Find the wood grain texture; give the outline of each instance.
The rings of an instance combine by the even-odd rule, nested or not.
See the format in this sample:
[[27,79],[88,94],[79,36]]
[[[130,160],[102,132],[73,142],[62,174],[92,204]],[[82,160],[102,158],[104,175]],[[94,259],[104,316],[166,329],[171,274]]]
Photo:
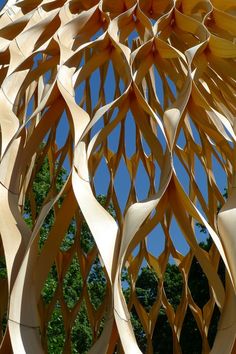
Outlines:
[[[153,352],[151,340],[160,308],[165,309],[172,332],[174,353],[181,353],[180,336],[187,309],[191,310],[202,338],[202,353],[210,353],[210,348],[207,337],[215,303],[221,312],[219,327],[211,354],[231,353],[235,347],[236,321],[236,240],[235,235],[236,211],[236,152],[235,148],[236,132],[236,4],[235,0],[164,0],[160,1],[146,0],[73,0],[69,1],[31,0],[15,1],[9,0],[0,14],[0,154],[0,216],[1,254],[5,254],[8,277],[8,293],[1,289],[0,296],[1,315],[7,306],[8,325],[0,349],[0,353],[33,354],[45,352],[43,335],[56,301],[61,303],[66,336],[64,353],[70,352],[70,330],[84,300],[86,304],[90,323],[94,333],[94,343],[89,353],[113,353],[117,344],[125,354],[141,353],[136,341],[130,319],[130,310],[134,306],[148,339],[148,354]],[[137,298],[135,287],[138,272],[144,259],[158,274],[158,300],[147,313]],[[74,255],[78,258],[85,286],[80,299],[74,309],[69,309],[63,301],[62,281]],[[92,307],[85,280],[98,254],[108,281],[104,304],[97,310]],[[193,300],[188,284],[189,272],[194,255],[209,281],[210,297],[202,310]],[[171,254],[183,276],[184,286],[180,303],[175,311],[166,296],[163,284],[165,271]],[[46,156],[49,160],[51,188],[38,212],[33,191],[34,178]],[[46,306],[41,299],[41,289],[54,262],[59,276],[58,288],[51,303]],[[94,182],[100,163],[105,163],[108,176],[106,206],[99,204]],[[79,241],[83,217],[92,232],[96,245],[91,253],[85,254],[81,249]],[[148,235],[159,225],[165,238],[164,251],[155,256],[147,245]],[[120,204],[122,189],[115,186],[120,163],[129,175],[129,190],[124,209]],[[175,248],[171,227],[172,219],[175,219],[190,250],[185,256]],[[203,224],[213,241],[210,251],[206,252],[198,245],[195,223]],[[40,230],[51,209],[54,213],[54,222],[41,253],[38,248]],[[62,252],[59,247],[73,218],[76,224],[76,242],[68,251]],[[122,291],[121,274],[126,267],[131,281],[130,299],[127,305]],[[24,207],[26,198],[30,199],[33,222],[31,229],[24,221]],[[56,187],[57,176],[66,162],[69,175],[60,191]],[[219,183],[219,168],[226,177],[229,197],[225,203]],[[137,183],[138,167],[141,163],[148,182],[143,188]],[[217,270],[221,258],[226,268],[226,285],[222,284]],[[66,116],[64,143],[57,142],[62,118]],[[109,203],[115,207],[116,219],[108,213]],[[148,190],[145,200],[138,197],[141,188]],[[98,331],[102,318],[106,319],[100,337]],[[129,152],[129,143],[133,141],[133,152]],[[200,187],[206,178],[205,191]],[[139,244],[139,253],[132,252]],[[117,143],[115,147],[110,144],[111,139]],[[198,176],[201,165],[202,180]],[[156,231],[156,244],[160,242]],[[218,214],[219,204],[223,206]]]

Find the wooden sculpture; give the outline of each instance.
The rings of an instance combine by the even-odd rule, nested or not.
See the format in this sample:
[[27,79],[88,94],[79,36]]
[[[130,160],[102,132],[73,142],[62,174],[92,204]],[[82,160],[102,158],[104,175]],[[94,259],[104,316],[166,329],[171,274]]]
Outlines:
[[[5,254],[7,273],[7,292],[4,283],[0,293],[1,312],[7,307],[7,328],[1,344],[0,353],[31,354],[45,353],[43,336],[50,312],[56,301],[63,302],[62,290],[57,291],[51,305],[39,306],[42,288],[54,262],[61,280],[74,254],[78,257],[85,286],[77,306],[72,309],[62,306],[66,337],[64,353],[69,352],[70,330],[82,301],[86,301],[91,326],[95,329],[104,317],[104,327],[100,336],[96,337],[89,353],[113,353],[117,347],[126,354],[141,353],[136,341],[130,319],[130,309],[134,305],[147,337],[148,353],[152,353],[151,339],[160,307],[165,309],[172,331],[174,353],[181,353],[180,335],[187,308],[191,310],[202,338],[202,353],[223,354],[232,353],[236,334],[236,151],[235,147],[236,135],[236,0],[226,0],[25,0],[19,1],[9,0],[1,12],[0,25],[0,130],[1,134],[0,195],[0,214],[1,254]],[[135,295],[135,283],[139,269],[144,258],[158,276],[158,299],[149,312],[145,311]],[[86,279],[94,259],[98,255],[106,275],[107,289],[104,304],[97,310],[91,307],[86,285]],[[197,259],[208,280],[210,291],[210,299],[201,310],[193,300],[188,284],[188,276],[193,256]],[[59,247],[73,218],[77,231],[75,237],[79,239],[81,220],[85,219],[97,245],[89,254],[83,253],[78,245],[63,253]],[[165,294],[163,282],[166,267],[171,254],[182,275],[184,284],[181,301],[175,312]],[[46,156],[49,163],[51,187],[38,213],[33,192],[34,177]],[[105,206],[98,203],[94,185],[94,179],[101,161],[105,161],[109,176]],[[121,160],[129,174],[130,190],[124,210],[119,206],[121,190],[115,190],[114,182]],[[159,256],[155,257],[146,244],[147,237],[158,224],[165,236],[165,249]],[[169,228],[174,217],[191,250],[185,255],[181,254],[174,246]],[[208,253],[199,246],[195,233],[195,223],[203,225],[214,242]],[[138,201],[137,170],[141,161],[148,177],[147,198]],[[221,316],[214,344],[210,350],[207,335],[215,305],[220,310]],[[38,245],[42,224],[52,209],[54,214],[54,223],[40,252]],[[121,274],[124,267],[128,271],[131,283],[131,296],[127,305],[122,291]],[[228,198],[225,203],[218,181],[218,170],[212,161],[216,159],[227,179]],[[62,117],[66,117],[66,125],[70,127],[65,142],[59,147],[57,133]],[[57,176],[67,160],[68,176],[59,192],[56,186]],[[205,192],[200,189],[196,160],[200,164],[207,180]],[[26,200],[30,201],[32,216],[32,227],[25,224],[24,217]],[[226,279],[224,285],[217,272],[220,259],[226,268]],[[111,148],[109,139],[118,126],[120,131],[112,137],[117,140],[116,148]],[[135,139],[133,154],[127,152],[129,138]],[[175,164],[177,160],[186,175],[185,184]],[[106,209],[112,203],[117,217],[112,217]],[[100,72],[96,83],[91,78],[96,70]],[[134,126],[132,131],[126,123],[128,116]],[[140,248],[136,256],[133,251],[138,244]]]

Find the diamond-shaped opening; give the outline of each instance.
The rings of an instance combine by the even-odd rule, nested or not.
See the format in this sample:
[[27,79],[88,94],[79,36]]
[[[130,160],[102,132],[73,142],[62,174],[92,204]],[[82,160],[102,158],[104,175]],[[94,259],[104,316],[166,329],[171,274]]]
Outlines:
[[131,183],[130,180],[130,176],[128,171],[124,160],[123,157],[122,157],[115,175],[114,184],[115,189],[119,204],[120,207],[122,211],[124,210],[127,202],[128,197],[130,190]]
[[164,107],[164,92],[163,79],[160,74],[156,66],[157,65],[153,65],[151,69],[153,70],[155,81],[155,92],[158,98],[160,105],[163,110]]
[[208,177],[205,169],[202,163],[197,156],[198,155],[194,155],[194,169],[195,181],[202,195],[207,204],[208,198]]
[[147,337],[143,327],[135,309],[134,305],[131,310],[131,321],[135,336],[139,347],[142,352],[145,353],[147,348]]
[[78,301],[81,295],[83,286],[83,280],[81,275],[80,266],[77,256],[75,255],[72,259],[71,263],[64,277],[63,282],[63,294],[65,302],[70,309],[74,307]]
[[[104,87],[105,92],[105,96],[106,100],[107,103],[112,101],[115,99],[116,85],[118,85],[118,89],[119,87],[120,89],[118,81],[116,84],[115,72],[116,72],[115,66],[114,68],[112,61],[109,61],[106,65],[108,64]],[[119,93],[122,94],[123,92]]]
[[[194,233],[197,240],[201,247],[209,251],[208,244],[209,237],[208,234],[206,227],[202,224],[198,222],[195,222],[194,227]],[[199,208],[199,203],[197,203],[198,207],[198,209],[205,218],[205,215],[202,210],[200,206]]]
[[145,310],[149,312],[151,308],[156,301],[158,296],[158,278],[156,272],[151,268],[148,265],[146,266],[141,267],[135,285],[136,295],[139,301],[145,309]]
[[178,147],[181,147],[179,148],[184,149],[186,145],[186,138],[184,130],[181,128],[178,135],[177,143]]
[[214,311],[213,311],[211,319],[210,324],[208,331],[208,342],[211,349],[213,346],[217,331],[218,327],[218,323],[220,318],[220,313],[219,309],[216,304],[214,307]]
[[[32,178],[28,190],[24,207],[23,216],[25,221],[29,227],[33,226],[35,221],[39,214],[44,203],[48,196],[48,193],[51,193],[51,197],[58,193],[64,185],[67,175],[67,171],[63,168],[60,169],[60,171],[56,171],[57,164],[56,160],[52,170],[49,166],[49,161],[47,155],[42,159],[44,152],[43,150],[45,145],[44,143],[42,147],[41,154],[40,151],[36,160],[35,167],[32,173]],[[41,249],[54,222],[54,212],[53,207],[48,213],[41,228],[40,232],[39,249]],[[59,207],[62,201],[61,197],[57,204]],[[31,191],[31,194],[28,192]]]
[[212,146],[212,154],[221,166],[224,166],[226,162],[225,156],[222,155],[221,151],[220,146]]
[[[89,90],[90,94],[91,95],[89,100],[91,105],[92,110],[97,106],[100,96],[100,91],[99,93],[101,82],[100,74],[100,70],[98,67],[97,69],[93,71],[89,79],[89,81],[87,81],[87,89]],[[88,107],[86,103],[86,110],[88,110]],[[86,99],[88,99],[88,97],[86,94]],[[86,67],[86,62],[85,65]]]
[[[106,103],[111,102],[119,95],[123,93],[124,89],[122,84],[119,83],[120,79],[116,78],[120,75],[116,75],[117,71],[110,59],[98,67],[92,72],[90,76],[85,79],[86,84],[80,83],[78,87],[76,85],[75,92],[76,102],[80,105],[84,103],[83,107],[90,115],[90,107],[92,111],[97,110],[101,105],[101,101],[99,104],[99,101],[102,97],[103,105]],[[81,59],[78,69],[82,68],[83,73],[83,68],[89,61],[91,56],[96,56],[96,49],[89,53],[89,58],[85,62],[86,53]],[[101,74],[103,75],[105,72],[105,77],[101,81]],[[119,90],[123,90],[120,93]],[[104,93],[104,98],[102,96]]]
[[121,93],[123,93],[125,90],[125,85],[124,81],[120,78],[119,83],[119,88]]
[[51,302],[54,297],[56,291],[58,286],[58,277],[55,263],[54,263],[51,268],[49,272],[46,280],[43,287],[41,292],[41,296],[43,300],[44,303],[47,304]]
[[[162,58],[161,55],[157,54],[154,66],[153,65],[154,70],[155,84],[156,92],[161,106],[163,110],[170,108],[178,95],[176,90],[181,91],[184,84],[182,84],[180,88],[176,83],[176,77],[182,76],[183,79],[184,72],[172,72],[175,67],[170,60]],[[166,72],[158,70],[162,65],[165,67]],[[181,64],[184,65],[183,61]],[[184,81],[186,80],[181,80]]]
[[192,313],[189,307],[188,306],[183,324],[181,332],[180,341],[181,348],[183,354],[187,354],[191,353],[196,354],[201,354],[202,352],[202,338],[196,322]]
[[[54,211],[53,209],[54,208],[50,209],[40,229],[40,235],[38,243],[38,250],[40,254],[41,252],[43,247],[53,226],[55,218]],[[27,222],[28,224],[28,221]]]
[[[31,66],[31,71],[32,71],[39,68],[40,67],[42,67],[46,61],[49,62],[53,63],[52,60],[56,59],[50,55],[45,56],[47,55],[41,53],[37,53],[33,58],[34,62],[32,68]],[[46,71],[42,75],[44,85],[48,84],[52,79],[52,75],[53,76],[55,77],[56,73],[56,69],[55,71],[56,66],[54,63],[54,67],[47,70],[46,65],[45,68]],[[38,71],[37,75],[41,74]]]
[[132,251],[132,256],[135,257],[137,256],[140,250],[140,242]]
[[130,110],[129,110],[126,116],[125,123],[125,151],[128,158],[129,158],[135,153],[136,149],[136,126],[135,121],[132,114]]
[[120,140],[121,124],[118,124],[112,131],[109,135],[108,138],[108,146],[111,151],[116,152],[117,152],[119,146]]
[[73,147],[73,145],[67,142],[70,142],[70,133],[68,133],[65,144],[60,147],[57,151],[56,153],[57,159],[56,157],[55,165],[56,169],[55,174],[59,175],[60,174],[63,172],[63,181],[66,181],[67,177],[68,179],[69,172],[71,169],[71,165],[73,161],[72,162],[71,154]]
[[151,150],[148,143],[147,142],[143,135],[141,135],[142,148],[144,153],[146,156],[150,156],[151,152]]
[[172,263],[168,263],[166,269],[164,276],[164,288],[166,296],[168,300],[175,310],[178,306],[181,300],[183,288],[183,278],[181,273],[176,265]]
[[106,294],[107,280],[102,266],[98,257],[97,256],[94,262],[91,267],[89,274],[87,278],[87,286],[91,304],[96,309],[98,309],[103,302],[105,298]]
[[166,76],[166,81],[167,81],[170,92],[169,95],[169,104],[173,103],[173,102],[175,99],[177,95],[177,90],[175,82],[173,80],[172,81],[170,77],[166,75],[165,78]]
[[158,316],[155,326],[152,339],[153,349],[154,353],[159,353],[172,354],[173,352],[173,341],[172,330],[168,320],[168,318],[165,311],[163,307],[161,307]]
[[82,223],[80,235],[80,245],[84,253],[86,253],[90,252],[95,245],[95,242],[92,234],[86,222],[84,220]]
[[60,246],[60,250],[66,252],[64,251],[68,251],[74,243],[75,242],[76,232],[76,223],[75,218],[73,218],[69,226],[66,234]]
[[190,129],[191,136],[194,142],[201,147],[202,145],[200,136],[198,127],[196,126],[196,122],[194,121],[193,120],[191,117],[187,116],[188,123],[190,124],[189,130]]
[[191,265],[188,280],[188,286],[191,292],[191,294],[195,303],[201,308],[209,301],[210,297],[209,287],[208,280],[196,258],[194,257]]
[[68,154],[64,157],[63,158],[62,156],[63,160],[62,166],[64,170],[69,171],[71,170],[71,163],[72,163],[71,159]]
[[147,198],[149,192],[150,186],[150,182],[149,177],[145,168],[144,167],[143,163],[140,159],[138,166],[137,173],[135,179],[135,188],[138,200],[142,200],[146,198]]
[[189,189],[190,179],[188,174],[184,166],[179,158],[176,153],[174,153],[173,160],[174,166],[176,173],[178,179],[181,184],[182,187],[188,196],[189,193]]
[[154,227],[154,228],[148,235],[146,238],[147,241],[146,244],[148,252],[149,252],[156,257],[157,257],[164,251],[165,245],[165,236],[162,228],[160,223]]
[[137,30],[136,29],[135,27],[134,30],[131,32],[129,34],[126,38],[126,39],[128,42],[128,46],[130,49],[134,48],[134,44],[135,40],[139,39],[140,37]]
[[56,141],[58,148],[60,148],[64,146],[68,137],[69,132],[70,134],[70,129],[69,124],[66,113],[66,111],[64,110],[58,123],[57,122],[56,135]]
[[[208,233],[207,236],[206,240],[199,243],[199,246],[205,250],[205,251],[209,252],[213,244],[213,240],[212,239],[209,235]],[[220,260],[220,265],[221,263],[221,261],[222,261],[222,263],[223,269],[221,270],[225,269],[224,267],[224,263],[223,262],[224,261]]]
[[26,118],[27,118],[32,115],[33,111],[34,113],[35,105],[35,98],[33,94],[29,101],[26,109]]
[[110,174],[106,160],[103,156],[102,158],[95,173],[94,179],[94,183],[96,194],[97,195],[107,195],[108,188],[110,183]]
[[[40,254],[41,252],[43,247],[53,226],[55,217],[53,208],[51,208],[48,213],[40,229],[40,235],[38,243],[38,250]],[[28,221],[27,219],[27,225],[29,220]]]
[[154,179],[155,185],[156,190],[158,190],[160,184],[161,172],[161,168],[155,159],[154,163],[155,169],[155,175]]
[[32,70],[36,69],[39,65],[39,62],[41,62],[43,58],[43,54],[42,53],[38,53],[34,55],[33,58],[33,60],[34,64],[33,62]]
[[101,130],[104,128],[104,119],[101,117],[92,127],[91,131],[90,132],[90,140]]
[[75,92],[75,101],[80,107],[82,104],[83,100],[85,97],[86,92],[85,89],[85,81],[83,81],[83,82],[79,84],[79,85],[74,88]]
[[156,20],[152,18],[149,18],[149,22],[150,20],[153,27],[154,26],[156,22]]
[[79,312],[74,322],[71,332],[71,337],[72,353],[87,353],[90,348],[91,348],[93,339],[93,334],[89,321],[87,313],[87,309],[85,303],[85,301],[83,301]]
[[158,152],[164,156],[164,152],[166,151],[166,139],[160,127],[158,125],[157,127],[157,134],[158,140],[161,145],[162,149],[162,151]]
[[52,73],[53,73],[52,69],[49,70],[43,74],[43,78],[44,84],[48,84],[52,77]]
[[171,221],[170,228],[171,239],[174,245],[176,250],[177,250],[184,255],[185,255],[189,252],[190,248],[174,216],[173,216]]
[[224,169],[223,168],[221,163],[219,163],[219,162],[213,154],[212,155],[212,172],[214,173],[214,177],[216,182],[216,184],[218,187],[219,191],[224,191],[224,190],[227,186],[227,175]]
[[61,306],[59,302],[57,302],[53,311],[50,321],[48,322],[47,329],[47,339],[48,353],[55,353],[62,354],[65,341],[65,334],[64,321],[61,310]]

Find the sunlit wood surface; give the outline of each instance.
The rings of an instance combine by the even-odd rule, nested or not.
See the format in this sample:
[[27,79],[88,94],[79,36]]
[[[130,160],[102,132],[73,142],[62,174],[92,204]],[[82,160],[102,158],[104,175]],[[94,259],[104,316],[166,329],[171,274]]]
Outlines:
[[[0,25],[0,130],[1,134],[0,195],[0,211],[1,255],[5,254],[8,278],[0,289],[0,307],[1,317],[7,309],[7,329],[1,343],[1,353],[30,354],[44,353],[45,330],[55,304],[60,302],[66,334],[64,353],[70,353],[70,331],[82,303],[86,303],[89,321],[94,333],[94,343],[89,353],[113,353],[117,345],[118,350],[127,354],[141,353],[136,341],[130,319],[130,310],[134,306],[147,337],[148,353],[153,353],[152,336],[160,308],[166,312],[172,332],[174,353],[181,353],[180,336],[187,309],[191,310],[202,338],[202,353],[227,354],[233,351],[236,329],[236,237],[236,152],[235,147],[236,131],[236,0],[160,0],[95,0],[49,1],[31,0],[17,1],[9,0],[1,12]],[[144,260],[158,275],[158,297],[150,311],[146,312],[136,297],[135,284],[139,270]],[[79,302],[70,310],[63,300],[62,282],[71,260],[76,254],[85,284]],[[92,306],[86,286],[86,280],[97,254],[103,267],[107,283],[106,299],[97,310]],[[189,270],[194,255],[198,261],[209,282],[210,294],[209,300],[202,309],[195,303],[188,285]],[[175,311],[167,297],[163,286],[165,270],[171,256],[176,263],[184,281],[181,301]],[[34,178],[46,156],[50,167],[51,188],[38,214],[33,191]],[[55,262],[59,281],[58,288],[51,302],[46,305],[42,302],[41,292],[49,271]],[[82,251],[79,241],[83,217],[92,232],[96,245],[87,255]],[[96,198],[99,193],[95,182],[101,163],[106,171],[106,206],[101,206]],[[51,209],[55,215],[54,224],[41,251],[38,246],[40,229]],[[199,245],[196,235],[196,223],[203,224],[213,241],[209,252],[204,251]],[[208,341],[208,331],[215,306],[220,310],[221,316],[214,344],[211,350]],[[76,224],[75,243],[66,252],[59,249],[72,219]],[[127,305],[122,291],[121,274],[125,268],[130,276],[130,298]],[[178,235],[191,249],[182,254],[174,242],[173,219],[180,230]],[[56,188],[57,176],[63,166],[69,171],[61,191]],[[33,219],[31,229],[24,221],[25,200],[29,200]],[[225,263],[226,280],[224,285],[217,272],[220,259]],[[128,178],[128,195],[122,207],[122,178]],[[153,251],[160,241],[159,231],[164,236],[164,249],[157,254]],[[140,165],[146,182],[141,185],[137,182],[137,172]],[[228,198],[225,203],[220,175],[225,177]],[[152,247],[148,247],[149,234],[156,228],[155,239]],[[109,205],[113,205],[116,217],[111,216],[107,210]],[[101,321],[106,318],[102,334],[98,335]],[[116,177],[121,163],[124,173]],[[138,196],[145,191],[144,198]]]

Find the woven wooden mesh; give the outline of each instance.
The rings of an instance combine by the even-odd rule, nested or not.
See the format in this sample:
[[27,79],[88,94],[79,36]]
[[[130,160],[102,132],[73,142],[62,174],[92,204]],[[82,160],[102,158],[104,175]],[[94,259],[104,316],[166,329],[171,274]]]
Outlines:
[[[211,353],[232,353],[236,330],[236,238],[235,150],[236,76],[236,4],[235,0],[184,0],[180,1],[162,0],[75,0],[67,1],[33,0],[15,1],[9,0],[1,12],[0,25],[0,122],[1,126],[0,211],[1,255],[5,255],[8,276],[7,281],[1,280],[0,305],[1,317],[7,309],[7,329],[1,345],[1,353],[42,353],[46,351],[46,328],[55,305],[60,304],[66,335],[64,354],[71,351],[71,329],[82,304],[86,305],[88,317],[95,338],[90,353],[112,353],[116,350],[127,353],[140,353],[134,334],[130,317],[131,308],[135,308],[147,339],[148,353],[152,353],[152,337],[160,309],[166,312],[172,333],[174,353],[181,353],[180,336],[187,311],[191,311],[202,339],[202,353],[209,353],[208,332],[215,307],[219,309],[221,316],[214,344]],[[148,312],[138,299],[134,286],[143,262],[155,271],[158,278],[158,298]],[[188,285],[189,272],[194,256],[209,282],[209,300],[201,309],[195,301]],[[81,295],[71,309],[63,299],[63,279],[73,259],[78,262],[83,281]],[[106,285],[105,298],[97,309],[93,308],[87,287],[87,279],[97,255],[103,268]],[[166,296],[164,284],[165,272],[170,258],[175,261],[182,276],[183,287],[180,304],[175,309]],[[46,158],[49,164],[51,187],[38,211],[33,186],[37,173]],[[53,263],[56,267],[58,285],[49,305],[42,301],[41,292]],[[88,254],[82,250],[80,241],[82,226],[86,221],[96,244]],[[209,253],[200,247],[196,235],[196,223],[203,225],[213,241]],[[40,229],[51,211],[54,215],[54,222],[40,251],[39,244]],[[73,245],[67,250],[61,251],[60,246],[72,221],[76,227]],[[122,291],[121,276],[123,270],[128,271],[130,282],[130,297],[127,305]],[[68,175],[61,189],[56,188],[57,178],[63,166],[67,169]],[[25,224],[25,201],[29,200],[32,216],[32,226]],[[105,204],[98,203],[99,183],[106,189]],[[220,259],[226,269],[225,285],[218,273]],[[177,249],[180,242],[185,242],[190,249],[184,255]],[[224,177],[229,198],[225,204],[222,183]],[[107,211],[112,204],[115,216]],[[164,247],[157,251],[162,238]],[[105,177],[98,179],[100,169]],[[101,320],[105,324],[100,335]],[[176,234],[173,224],[181,230]],[[152,236],[152,248],[148,241]]]

